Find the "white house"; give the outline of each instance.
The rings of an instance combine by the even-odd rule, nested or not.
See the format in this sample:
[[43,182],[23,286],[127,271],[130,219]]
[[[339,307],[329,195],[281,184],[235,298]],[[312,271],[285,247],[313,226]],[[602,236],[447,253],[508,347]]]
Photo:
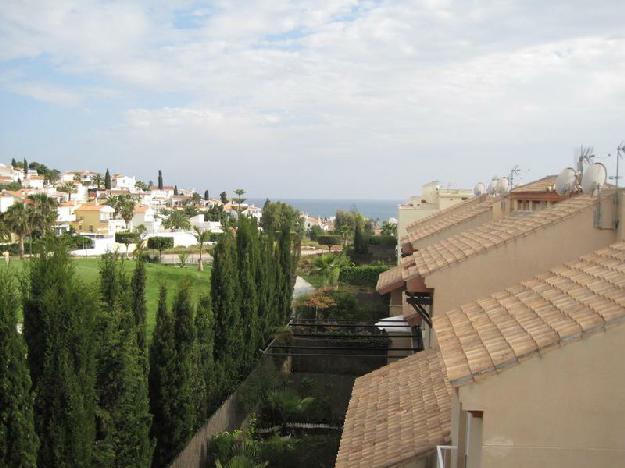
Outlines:
[[29,188],[41,190],[43,190],[44,186],[44,177],[42,176],[36,175],[32,175],[28,174],[30,175],[23,181],[23,186]]
[[154,234],[150,234],[146,236],[146,240],[152,237],[166,237],[174,239],[174,247],[181,246],[187,247],[195,245],[198,243],[196,237],[191,233],[187,231],[164,231]]
[[153,234],[159,232],[162,224],[160,219],[156,218],[154,209],[146,205],[139,204],[135,205],[133,219],[132,217],[131,224],[132,228],[136,228],[141,225],[145,226],[147,234]]
[[17,197],[6,191],[3,191],[0,196],[0,213],[5,213],[8,209],[11,206],[17,201]]
[[76,217],[75,212],[77,205],[72,202],[63,202],[65,203],[60,203],[57,209],[57,219],[56,223],[54,227],[56,234],[59,235],[65,232],[69,231],[71,224],[76,221]]
[[219,234],[223,233],[222,227],[220,221],[204,221],[204,214],[201,213],[197,215],[190,218],[190,222],[193,227],[197,227],[201,232],[206,232],[206,231]]
[[16,171],[11,165],[0,164],[0,177],[9,179],[13,182],[17,182],[19,179],[23,178],[23,171]]
[[122,189],[126,189],[130,191],[134,191],[136,184],[136,178],[127,176],[120,174],[114,174],[111,179],[111,184],[112,188]]

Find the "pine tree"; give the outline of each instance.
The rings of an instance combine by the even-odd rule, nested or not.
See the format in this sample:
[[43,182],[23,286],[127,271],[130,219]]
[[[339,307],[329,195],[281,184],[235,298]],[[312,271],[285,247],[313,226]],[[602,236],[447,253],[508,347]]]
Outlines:
[[139,351],[143,354],[143,358],[145,365],[146,375],[148,362],[147,355],[147,325],[146,321],[147,313],[147,309],[145,296],[146,270],[145,261],[142,256],[138,256],[132,278],[132,307],[134,315],[137,337],[137,344]]
[[104,186],[106,190],[110,190],[111,188],[111,176],[108,168],[106,169],[104,180]]
[[18,467],[35,467],[39,442],[34,428],[33,400],[31,389],[31,381],[26,360],[26,348],[22,338],[16,330],[17,323],[18,295],[15,284],[7,269],[0,269],[0,453],[0,466],[9,468]]
[[164,186],[163,183],[163,179],[161,170],[159,170],[158,173],[157,186],[159,190],[163,190]]
[[157,441],[152,464],[155,467],[166,466],[174,450],[172,442],[174,401],[176,397],[176,390],[171,369],[176,358],[175,351],[174,323],[172,317],[167,308],[167,293],[165,287],[161,287],[156,320],[156,324],[150,348],[149,384],[150,406],[153,417],[151,435]]
[[29,275],[24,288],[24,334],[28,347],[28,358],[34,394],[35,427],[40,441],[38,456],[38,466],[67,466],[86,467],[91,466],[93,445],[95,436],[95,377],[94,314],[96,303],[89,291],[77,278],[67,252],[58,241],[43,252],[29,264]]
[[243,370],[248,371],[252,368],[260,339],[260,328],[258,314],[259,303],[257,291],[258,287],[256,282],[257,266],[260,260],[259,256],[258,235],[256,227],[248,217],[240,217],[236,238],[239,280],[241,291],[240,313],[243,332],[243,342],[244,347],[241,354]]
[[198,424],[202,422],[208,418],[215,402],[218,390],[218,383],[216,379],[215,365],[213,353],[214,353],[215,325],[210,296],[203,296],[199,301],[196,313],[195,322],[197,336],[198,352],[197,350],[198,365],[197,363],[199,379],[197,388],[199,396],[198,401]]
[[137,344],[137,329],[135,325],[130,286],[122,269],[122,264],[114,254],[108,254],[103,257],[100,271],[102,304],[98,318],[98,362],[97,385],[99,406],[98,419],[98,431],[94,456],[96,465],[103,466],[129,466],[146,467],[150,466],[153,449],[149,434],[151,421],[149,412],[148,389],[144,358]]
[[232,233],[228,231],[221,236],[215,248],[213,266],[211,274],[211,294],[215,324],[215,359],[219,367],[223,372],[224,388],[228,389],[239,377],[240,353],[242,341],[242,335],[240,327],[240,303],[239,276],[237,270],[236,244]]

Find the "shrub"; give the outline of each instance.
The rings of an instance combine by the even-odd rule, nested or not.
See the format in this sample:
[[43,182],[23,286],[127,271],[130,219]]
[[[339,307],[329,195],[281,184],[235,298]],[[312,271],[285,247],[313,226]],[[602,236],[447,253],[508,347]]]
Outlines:
[[341,237],[337,235],[322,235],[317,238],[317,242],[321,245],[329,246],[328,247],[328,249],[331,250],[331,247],[335,245],[341,245],[342,241]]
[[370,287],[374,287],[377,284],[378,276],[385,271],[388,270],[388,266],[382,265],[363,265],[361,266],[347,266],[342,268],[339,279],[343,283]]
[[382,235],[378,236],[373,236],[369,237],[368,241],[370,245],[393,246],[397,245],[397,240],[394,236],[386,235]]

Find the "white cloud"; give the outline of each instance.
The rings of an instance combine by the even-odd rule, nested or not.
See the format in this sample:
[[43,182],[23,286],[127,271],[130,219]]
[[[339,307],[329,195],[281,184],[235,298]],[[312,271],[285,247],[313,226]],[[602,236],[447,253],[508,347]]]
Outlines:
[[[624,137],[621,103],[625,101],[625,43],[621,21],[625,8],[623,2],[496,2],[455,2],[446,0],[359,2],[350,0],[293,2],[287,0],[266,2],[218,1],[203,9],[175,6],[62,1],[47,9],[28,2],[11,2],[0,11],[0,61],[21,72],[19,58],[44,62],[59,74],[103,82],[101,87],[130,97],[128,106],[111,129],[98,129],[83,144],[97,146],[100,158],[106,148],[121,164],[138,169],[158,159],[170,172],[196,186],[206,176],[215,184],[221,183],[215,169],[221,169],[257,194],[315,195],[322,180],[327,195],[394,196],[414,191],[426,179],[446,177],[469,185],[487,169],[503,172],[516,162],[532,168],[539,174],[569,163],[571,148],[582,142],[606,149]],[[88,86],[61,87],[46,84],[43,76],[27,76],[24,84],[3,84],[6,90],[65,105],[92,101],[94,94]],[[345,187],[345,171],[364,184]],[[298,177],[304,164],[308,176],[296,183],[289,180]],[[228,171],[233,160],[248,171]]]

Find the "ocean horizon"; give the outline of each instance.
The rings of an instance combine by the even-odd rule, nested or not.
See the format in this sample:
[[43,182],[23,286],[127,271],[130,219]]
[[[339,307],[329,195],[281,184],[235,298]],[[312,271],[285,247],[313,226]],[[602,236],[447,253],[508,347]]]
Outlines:
[[[392,217],[397,218],[398,206],[403,200],[371,199],[307,199],[285,198],[268,198],[272,201],[278,201],[286,203],[294,207],[305,214],[327,218],[335,216],[337,210],[356,211],[369,219],[385,221]],[[248,198],[248,202],[260,207],[264,205],[266,198]]]

